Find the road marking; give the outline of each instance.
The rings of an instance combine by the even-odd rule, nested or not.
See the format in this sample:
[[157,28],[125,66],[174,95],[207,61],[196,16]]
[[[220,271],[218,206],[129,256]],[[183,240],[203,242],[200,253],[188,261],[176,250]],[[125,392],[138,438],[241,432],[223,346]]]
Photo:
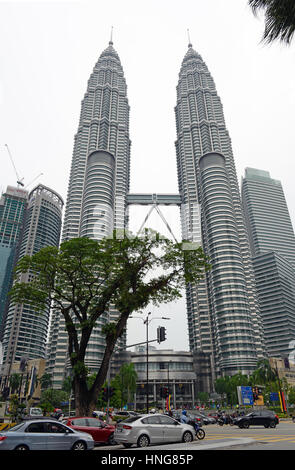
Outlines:
[[[248,438],[253,438],[254,440],[263,441],[267,441],[271,443],[273,442],[286,441],[295,442],[294,439],[294,434],[290,435],[279,435],[281,436],[268,435],[262,434],[264,435],[254,434],[243,434],[243,437]],[[230,438],[234,438],[237,439],[237,435],[235,434],[229,434],[222,436],[218,435],[214,435],[206,436],[205,440],[222,440]]]

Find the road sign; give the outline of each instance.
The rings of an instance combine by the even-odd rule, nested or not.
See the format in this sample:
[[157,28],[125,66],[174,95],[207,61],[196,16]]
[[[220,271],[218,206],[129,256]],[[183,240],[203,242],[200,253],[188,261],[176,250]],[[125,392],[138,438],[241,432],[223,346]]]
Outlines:
[[254,403],[253,396],[252,387],[245,386],[236,387],[238,388],[239,405],[253,405]]
[[279,399],[279,394],[276,392],[272,392],[274,393],[270,393],[270,400],[273,401],[277,401],[278,403]]

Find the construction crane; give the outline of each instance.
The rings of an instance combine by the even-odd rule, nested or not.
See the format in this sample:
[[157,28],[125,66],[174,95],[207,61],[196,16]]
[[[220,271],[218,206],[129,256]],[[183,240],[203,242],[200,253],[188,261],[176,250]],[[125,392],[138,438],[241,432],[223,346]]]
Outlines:
[[18,174],[12,157],[11,153],[7,144],[5,144],[6,147],[11,161],[17,177],[17,185],[23,187],[27,188],[30,185],[38,178],[42,175],[44,174],[42,173],[41,173],[33,179],[30,183],[25,186],[23,182],[24,178],[20,179],[19,175]]
[[24,186],[23,182],[22,182],[24,178],[20,179],[19,175],[18,174],[12,157],[11,153],[7,144],[5,144],[6,147],[11,161],[17,177],[17,182],[18,186],[20,186],[24,187]]

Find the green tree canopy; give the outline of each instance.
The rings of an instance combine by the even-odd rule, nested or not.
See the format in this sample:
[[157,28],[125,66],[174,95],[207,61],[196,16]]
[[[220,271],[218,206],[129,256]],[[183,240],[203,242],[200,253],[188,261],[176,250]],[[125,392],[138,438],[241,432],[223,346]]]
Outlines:
[[[180,298],[186,283],[197,283],[210,266],[201,248],[193,249],[183,249],[183,243],[175,243],[148,229],[140,237],[120,236],[97,241],[84,238],[72,239],[61,244],[60,248],[47,246],[32,256],[24,256],[17,265],[16,272],[17,279],[11,292],[13,302],[30,304],[36,311],[41,313],[53,303],[53,307],[59,310],[64,319],[68,337],[68,351],[73,373],[73,386],[77,410],[84,415],[90,413],[95,409],[98,395],[105,380],[110,359],[117,341],[124,331],[129,315],[146,307],[151,302],[156,306]],[[102,362],[93,384],[88,389],[87,382],[88,371],[85,362],[86,351],[93,329],[102,315],[107,311],[111,304],[118,312],[117,320],[106,324],[102,331],[105,336],[106,346]],[[22,282],[22,274],[30,272],[29,282]]]

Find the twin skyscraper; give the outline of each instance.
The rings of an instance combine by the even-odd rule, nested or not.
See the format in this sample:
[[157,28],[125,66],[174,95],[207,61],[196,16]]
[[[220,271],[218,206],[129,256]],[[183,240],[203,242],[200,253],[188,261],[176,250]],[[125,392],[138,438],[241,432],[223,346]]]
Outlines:
[[[255,368],[258,359],[265,355],[262,325],[256,295],[249,243],[245,225],[230,139],[224,120],[222,105],[213,80],[202,58],[190,44],[181,66],[177,88],[177,100],[175,110],[177,134],[176,153],[179,192],[176,204],[180,206],[182,238],[202,245],[205,252],[211,259],[212,269],[198,285],[188,285],[186,292],[189,339],[190,349],[204,366],[208,380],[223,374],[230,375],[238,372],[251,373]],[[119,57],[110,40],[108,47],[101,54],[89,79],[87,89],[83,99],[78,129],[75,138],[62,237],[63,241],[76,237],[102,238],[115,229],[128,227],[128,205],[133,197],[129,194],[130,174],[129,108],[126,82]],[[56,388],[62,385],[67,355],[67,339],[62,320],[58,312],[53,312],[51,328],[48,368]],[[89,345],[87,359],[89,368],[96,369],[103,353],[104,341],[98,329],[94,331]],[[110,315],[115,316],[116,312],[111,310]]]

